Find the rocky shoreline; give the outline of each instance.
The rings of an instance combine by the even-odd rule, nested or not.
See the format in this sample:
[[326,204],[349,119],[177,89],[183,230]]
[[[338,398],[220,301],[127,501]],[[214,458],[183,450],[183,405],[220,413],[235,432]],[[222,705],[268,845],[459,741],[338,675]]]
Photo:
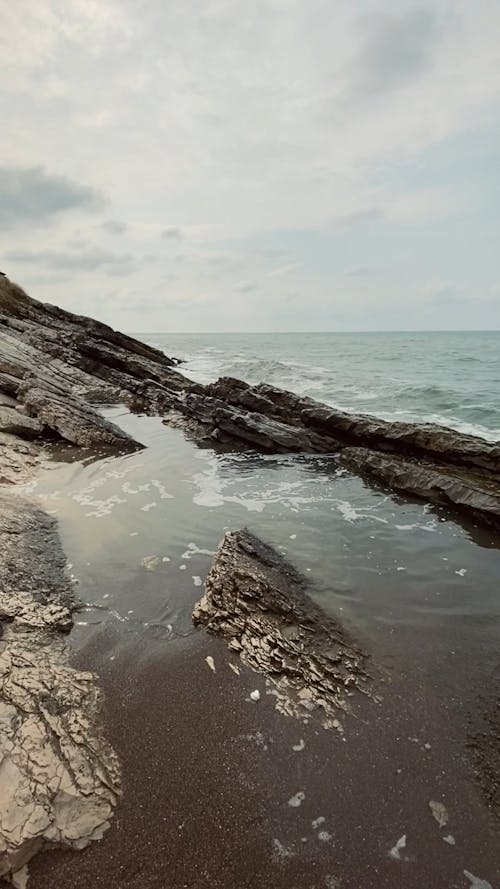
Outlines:
[[[121,791],[120,765],[101,728],[101,699],[94,674],[69,665],[64,639],[77,608],[54,521],[10,486],[30,481],[47,446],[63,446],[70,456],[120,454],[144,447],[100,414],[98,406],[123,403],[135,412],[161,416],[165,423],[180,427],[197,445],[222,450],[255,450],[265,453],[329,454],[343,467],[392,491],[440,504],[466,520],[500,529],[500,446],[436,426],[385,422],[371,417],[348,415],[316,402],[267,385],[252,386],[227,377],[205,387],[184,377],[177,360],[95,321],[33,300],[5,277],[0,277],[0,674],[0,739],[2,743],[0,810],[0,875],[23,887],[27,879],[26,863],[45,846],[81,848],[104,833]],[[372,694],[364,653],[308,599],[306,582],[281,557],[244,531],[226,537],[217,554],[194,620],[226,639],[242,663],[267,676],[280,711],[307,722],[313,712],[324,726],[344,732],[339,716],[350,710],[353,693]]]
[[367,416],[346,414],[317,402],[265,384],[255,386],[227,377],[205,387],[188,379],[178,370],[178,361],[100,323],[33,300],[5,277],[0,282],[0,434],[11,434],[24,441],[52,440],[95,449],[132,450],[142,446],[100,415],[93,405],[124,403],[134,411],[163,416],[165,422],[182,427],[198,445],[227,449],[251,449],[266,453],[310,453],[335,455],[341,465],[384,488],[442,505],[474,521],[500,529],[500,445],[431,424],[391,423]]

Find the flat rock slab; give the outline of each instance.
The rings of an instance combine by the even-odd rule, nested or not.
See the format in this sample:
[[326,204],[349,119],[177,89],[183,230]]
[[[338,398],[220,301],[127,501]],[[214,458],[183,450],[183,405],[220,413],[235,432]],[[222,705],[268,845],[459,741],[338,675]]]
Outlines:
[[271,548],[247,531],[243,530],[226,534],[217,552],[206,582],[204,595],[193,612],[194,621],[228,640],[229,648],[240,655],[241,660],[268,677],[279,709],[284,713],[308,721],[316,715],[324,727],[344,731],[338,715],[342,712],[350,712],[356,691],[370,695],[370,681],[366,668],[366,656],[350,641],[340,625],[321,610],[307,594],[307,582],[297,571]]
[[65,558],[60,546],[54,520],[27,500],[2,494],[0,498],[0,719],[0,875],[20,886],[25,882],[27,864],[34,854],[46,847],[60,846],[78,849],[101,837],[109,824],[120,789],[120,767],[115,753],[103,737],[100,725],[100,697],[94,674],[69,667],[63,634],[72,626],[71,613],[76,604],[65,568]]

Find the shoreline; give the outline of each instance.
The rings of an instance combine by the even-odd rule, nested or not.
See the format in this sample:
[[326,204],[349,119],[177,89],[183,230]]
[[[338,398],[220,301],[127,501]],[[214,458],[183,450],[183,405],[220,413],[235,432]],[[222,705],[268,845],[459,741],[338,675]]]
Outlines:
[[[496,886],[500,873],[497,853],[498,823],[485,809],[469,781],[468,768],[453,766],[453,784],[449,781],[450,725],[436,723],[436,705],[404,677],[377,709],[347,720],[345,735],[278,714],[264,678],[241,664],[222,642],[201,631],[166,645],[151,638],[122,639],[106,631],[78,654],[76,664],[89,664],[99,673],[106,700],[106,730],[124,765],[124,797],[104,841],[76,855],[59,851],[40,855],[31,864],[31,887],[43,889],[59,880],[69,889],[114,885],[115,889],[213,886],[217,889],[251,889],[257,881],[285,889],[291,885],[373,889],[403,885],[409,889],[421,889],[421,885],[462,885],[461,874],[465,869]],[[449,820],[442,830],[429,809],[430,800],[444,800]],[[389,854],[402,834],[408,839],[399,861]],[[409,693],[414,695],[414,711],[410,724],[403,703]],[[254,689],[260,690],[261,700],[254,704],[248,697]],[[299,806],[289,804],[299,793],[305,795]],[[205,662],[208,654],[214,659],[215,674]],[[230,661],[239,666],[239,677],[228,666]],[[454,847],[442,840],[451,834]]]
[[[262,677],[243,666],[239,677],[227,666],[231,657],[225,644],[200,632],[159,644],[147,632],[135,639],[111,631],[109,637],[96,633],[73,658],[76,671],[97,671],[105,696],[105,731],[124,766],[124,796],[104,841],[77,855],[60,851],[38,856],[30,862],[30,886],[41,889],[61,878],[68,889],[86,885],[126,887],[204,886],[254,888],[256,872],[266,885],[289,886],[296,880],[309,887],[376,889],[400,885],[402,866],[407,889],[438,879],[460,880],[461,870],[498,882],[500,871],[495,857],[497,794],[490,796],[490,813],[471,780],[469,762],[454,763],[452,787],[442,778],[450,752],[460,761],[464,741],[455,710],[450,709],[448,726],[443,718],[442,701],[426,697],[432,688],[407,675],[385,688],[378,712],[350,722],[347,737],[276,714]],[[143,447],[117,425],[105,419],[84,400],[120,400],[133,409],[162,415],[200,445],[220,449],[253,447],[280,454],[294,442],[294,453],[337,453],[340,464],[360,461],[361,475],[375,458],[352,447],[352,436],[361,435],[380,447],[374,469],[397,491],[409,459],[384,451],[391,435],[409,437],[410,446],[444,456],[448,437],[431,438],[423,427],[378,423],[371,418],[341,416],[271,387],[250,387],[232,379],[182,392],[187,383],[166,357],[89,319],[68,320],[69,314],[50,306],[41,309],[58,323],[80,325],[96,342],[76,339],[72,366],[52,352],[39,389],[30,375],[31,349],[39,349],[37,322],[29,316],[40,304],[28,301],[26,320],[15,317],[5,339],[11,350],[0,371],[2,426],[0,469],[4,486],[34,475],[41,443],[71,442],[73,455],[128,452]],[[453,433],[453,469],[441,463],[410,468],[424,495],[436,483],[439,492],[450,479],[456,506],[464,495],[460,485],[480,484],[481,516],[491,508],[489,486],[496,485],[497,448]],[[495,748],[498,728],[476,744],[476,761],[484,760],[484,773],[496,779]],[[428,804],[445,797],[454,844],[449,853]],[[186,813],[193,819],[192,835],[186,838],[178,829]],[[403,735],[410,723],[431,742]],[[243,753],[233,762],[235,740],[243,734]],[[252,688],[262,691],[259,704],[244,699]],[[11,628],[0,641],[4,653],[12,645]],[[283,422],[292,405],[301,422]],[[340,792],[340,801],[332,808],[331,785]],[[312,827],[312,821],[325,817],[330,828]],[[466,507],[477,518],[478,497]],[[305,752],[292,749],[304,734]],[[207,667],[206,656],[214,657],[216,673]],[[188,783],[185,776],[186,750],[190,751]],[[413,696],[414,713],[408,711],[407,695]],[[287,802],[305,792],[297,807]],[[373,798],[366,796],[366,786],[375,787]],[[466,827],[473,812],[474,833]],[[396,844],[404,834],[408,846]],[[130,346],[132,357],[120,357]]]

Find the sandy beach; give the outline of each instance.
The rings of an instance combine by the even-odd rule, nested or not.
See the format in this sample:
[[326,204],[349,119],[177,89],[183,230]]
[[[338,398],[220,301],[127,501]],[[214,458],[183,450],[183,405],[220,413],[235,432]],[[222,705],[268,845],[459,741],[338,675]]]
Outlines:
[[[56,852],[42,854],[30,864],[32,889],[56,885],[74,889],[91,886],[119,889],[201,889],[207,885],[223,889],[250,889],[260,886],[359,889],[421,889],[422,885],[463,887],[465,869],[496,885],[500,876],[497,818],[484,807],[479,789],[471,783],[468,765],[461,759],[459,731],[452,712],[444,714],[429,692],[404,675],[390,682],[379,705],[367,700],[355,718],[346,721],[345,736],[277,714],[263,677],[241,666],[239,677],[227,665],[239,662],[223,643],[200,632],[167,645],[152,638],[122,638],[105,632],[79,654],[78,663],[97,670],[106,697],[105,720],[107,734],[124,764],[124,796],[105,840],[78,854]],[[449,821],[441,828],[431,814],[430,800],[445,800]],[[397,857],[390,853],[403,835],[407,841]],[[261,700],[254,704],[248,694],[260,689]],[[215,673],[207,666],[206,655],[214,657]],[[443,839],[452,835],[454,846]]]

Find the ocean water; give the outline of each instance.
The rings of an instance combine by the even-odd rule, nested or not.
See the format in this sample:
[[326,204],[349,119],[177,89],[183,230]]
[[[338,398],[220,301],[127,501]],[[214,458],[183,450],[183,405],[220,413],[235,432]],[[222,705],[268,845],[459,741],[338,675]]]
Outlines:
[[368,413],[387,419],[416,420],[441,424],[494,441],[500,440],[500,331],[484,332],[360,333],[188,334],[140,334],[142,338],[169,354],[183,359],[187,362],[181,370],[188,376],[205,384],[223,375],[235,376],[250,383],[266,382],[321,400],[344,410]]

